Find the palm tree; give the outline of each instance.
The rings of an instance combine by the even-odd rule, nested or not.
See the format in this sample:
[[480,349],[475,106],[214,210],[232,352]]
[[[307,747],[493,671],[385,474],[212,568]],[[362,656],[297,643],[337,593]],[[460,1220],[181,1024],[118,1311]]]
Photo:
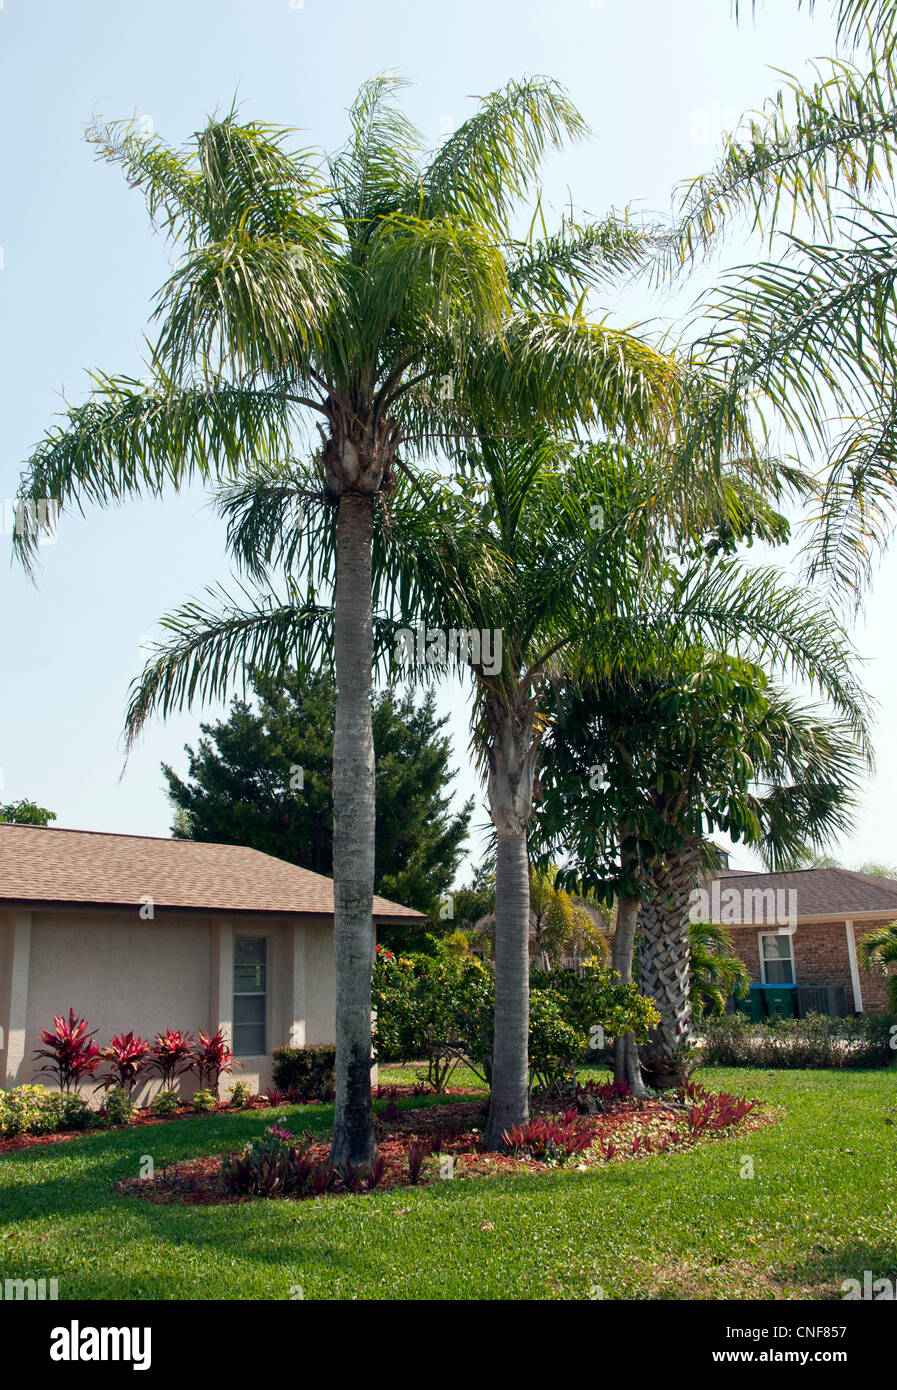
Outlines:
[[690,979],[689,990],[692,1015],[697,1019],[722,1015],[731,996],[741,997],[748,992],[750,976],[747,966],[734,952],[731,936],[721,924],[712,922],[692,921],[689,928],[690,966]]
[[885,979],[887,983],[888,1008],[891,1014],[897,1017],[897,972],[889,968],[897,965],[897,923],[892,923],[879,927],[862,937],[857,945],[858,957],[864,969]]
[[[320,524],[303,532],[334,588],[330,628],[314,591],[291,594],[245,624],[234,611],[207,675],[217,694],[237,664],[258,655],[259,623],[285,659],[332,642],[338,689],[334,750],[334,866],[337,1046],[333,1161],[365,1164],[375,1153],[369,1082],[374,804],[370,694],[372,651],[372,549],[375,518],[410,468],[406,458],[483,428],[527,430],[547,416],[570,428],[582,421],[620,432],[677,436],[684,461],[701,454],[706,436],[681,422],[698,386],[694,372],[630,334],[587,320],[582,311],[588,289],[643,255],[646,238],[617,218],[584,227],[566,218],[558,232],[514,238],[508,226],[545,150],[585,133],[584,123],[558,85],[542,77],[511,84],[483,99],[477,112],[433,153],[394,103],[399,80],[387,73],[364,85],[350,113],[350,140],[333,158],[287,149],[287,133],[230,115],[210,121],[185,153],[118,123],[93,132],[99,152],[144,193],[150,215],[183,253],[158,298],[149,382],[95,373],[91,398],[71,408],[35,449],[19,490],[26,508],[50,497],[62,508],[105,504],[189,482],[266,475],[293,506],[306,504]],[[721,446],[746,434],[725,406],[709,429]],[[311,470],[292,466],[314,420],[321,443]],[[26,523],[14,537],[22,561],[33,565],[38,536]]]
[[[842,714],[840,719],[827,718],[775,689],[759,666],[691,646],[652,669],[626,672],[618,680],[567,692],[562,717],[550,739],[554,785],[547,790],[549,824],[562,842],[586,764],[603,761],[607,785],[587,807],[587,818],[566,833],[574,859],[568,874],[597,888],[614,888],[638,921],[640,989],[656,1003],[662,1018],[638,1058],[631,1040],[617,1047],[616,1073],[638,1090],[644,1076],[652,1086],[681,1082],[683,1051],[691,1035],[690,1002],[691,895],[702,873],[712,875],[703,837],[717,829],[757,847],[775,868],[847,827],[866,747],[864,722],[832,684],[831,662],[817,665],[814,676]],[[615,939],[614,964],[621,971],[633,944],[628,936],[621,947]],[[792,636],[783,632],[777,660],[787,659]],[[607,828],[619,823],[626,831],[618,844]]]
[[696,340],[696,351],[727,376],[732,404],[753,396],[758,405],[777,414],[802,452],[819,451],[824,458],[823,485],[814,516],[817,526],[810,571],[829,575],[847,596],[856,599],[869,575],[874,555],[890,538],[897,506],[894,483],[897,446],[897,225],[893,196],[897,149],[897,7],[892,0],[831,0],[840,52],[831,59],[815,61],[809,81],[790,74],[762,110],[744,118],[726,140],[724,152],[711,172],[683,183],[677,191],[675,221],[659,264],[674,274],[717,246],[736,217],[766,238],[772,259],[730,272],[698,307],[697,320],[713,319]]

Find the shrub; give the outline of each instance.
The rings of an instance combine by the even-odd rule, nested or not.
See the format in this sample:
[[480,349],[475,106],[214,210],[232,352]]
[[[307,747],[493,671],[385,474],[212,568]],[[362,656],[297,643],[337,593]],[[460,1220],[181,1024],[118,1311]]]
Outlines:
[[[376,956],[372,993],[377,1014],[374,1037],[378,1057],[388,1061],[407,1061],[426,1056],[429,1081],[437,1091],[443,1091],[454,1068],[463,1060],[488,1082],[490,1078],[494,1000],[494,975],[492,963],[456,953],[440,942],[433,955]],[[531,1084],[547,1090],[558,1079],[572,1075],[578,1058],[588,1047],[597,1025],[613,1037],[630,1030],[642,1042],[660,1018],[652,1002],[640,995],[635,985],[622,984],[613,972],[600,966],[587,966],[580,974],[560,969],[531,971],[530,1034]]]
[[[260,1139],[250,1141],[241,1153],[226,1155],[222,1161],[222,1176],[226,1190],[235,1195],[269,1197],[298,1195],[312,1186],[316,1167],[309,1153],[312,1141],[308,1135],[298,1139],[288,1130],[274,1124],[268,1126]],[[332,1177],[328,1174],[328,1183],[332,1183]]]
[[61,1091],[66,1092],[78,1089],[84,1080],[95,1073],[101,1059],[100,1049],[91,1041],[96,1031],[88,1033],[86,1020],[75,1015],[74,1010],[70,1007],[67,1020],[54,1015],[54,1031],[44,1030],[39,1037],[44,1046],[35,1052],[35,1057],[44,1057],[49,1060],[38,1069],[39,1073],[47,1072],[54,1076]]
[[558,1161],[587,1151],[595,1141],[596,1135],[593,1126],[577,1121],[577,1111],[573,1108],[561,1117],[548,1116],[531,1118],[526,1125],[513,1127],[504,1133],[503,1138],[506,1145],[516,1157],[522,1154],[538,1160]]
[[106,1088],[114,1086],[125,1091],[130,1098],[139,1075],[146,1067],[149,1054],[149,1043],[139,1037],[135,1038],[133,1031],[113,1037],[101,1053],[103,1060],[110,1066],[104,1081]]
[[273,1051],[273,1079],[276,1087],[280,1091],[296,1097],[297,1102],[308,1100],[331,1100],[335,1093],[335,1047],[323,1045],[311,1045],[302,1047],[280,1047]]
[[190,1103],[195,1113],[206,1113],[212,1111],[217,1107],[218,1099],[216,1092],[210,1089],[206,1088],[204,1089],[199,1089],[192,1095]]
[[10,1091],[0,1091],[0,1139],[7,1139],[28,1134],[38,1135],[52,1132],[57,1128],[62,1111],[62,1097],[60,1093],[51,1091],[43,1085],[22,1085]]
[[135,1108],[128,1090],[122,1086],[110,1085],[106,1091],[102,1115],[107,1123],[114,1126],[120,1126],[129,1124],[133,1117]]
[[175,1079],[191,1069],[193,1042],[192,1035],[188,1032],[166,1028],[165,1033],[159,1033],[150,1049],[151,1067],[162,1080],[164,1092],[172,1089]]
[[150,1112],[156,1116],[168,1116],[175,1113],[181,1105],[181,1098],[178,1092],[172,1089],[164,1089],[158,1093],[149,1106]]
[[235,1108],[244,1108],[249,1105],[253,1097],[253,1093],[251,1085],[245,1081],[238,1081],[230,1088],[228,1093],[230,1105]]
[[90,1128],[98,1123],[98,1117],[81,1096],[75,1093],[63,1093],[61,1099],[61,1108],[57,1128],[61,1130],[80,1130]]
[[207,1088],[217,1094],[221,1075],[232,1071],[234,1063],[234,1054],[228,1047],[221,1028],[209,1038],[199,1029],[197,1042],[188,1068],[196,1072],[201,1088]]
[[838,1019],[812,1014],[800,1019],[781,1019],[755,1024],[740,1013],[706,1021],[704,1028],[703,1061],[709,1065],[779,1068],[831,1068],[888,1066],[896,1055],[890,1046],[890,1024],[887,1018],[871,1015]]

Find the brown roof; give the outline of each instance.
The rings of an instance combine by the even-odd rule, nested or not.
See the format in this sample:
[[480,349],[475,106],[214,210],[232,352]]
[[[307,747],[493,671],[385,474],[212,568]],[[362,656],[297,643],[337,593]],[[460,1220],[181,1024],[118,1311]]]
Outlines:
[[[730,870],[721,871],[717,876],[722,899],[728,887],[739,893],[763,893],[772,890],[796,893],[796,918],[848,918],[866,913],[893,914],[897,919],[897,881],[839,868],[809,868],[801,871],[770,873]],[[760,898],[749,898],[748,902],[754,904],[753,916],[746,917],[750,921],[766,921],[765,905]],[[769,920],[776,914],[773,907]]]
[[[133,906],[148,896],[155,907],[228,912],[333,915],[333,880],[248,847],[201,842],[16,825],[0,823],[0,907],[4,903],[51,903]],[[377,920],[425,920],[423,914],[375,896],[372,910]]]

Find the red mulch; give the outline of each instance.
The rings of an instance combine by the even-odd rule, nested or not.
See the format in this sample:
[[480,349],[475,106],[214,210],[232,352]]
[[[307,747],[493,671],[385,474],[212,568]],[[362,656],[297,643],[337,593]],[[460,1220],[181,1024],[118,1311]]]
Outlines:
[[[559,1165],[529,1158],[481,1151],[481,1130],[485,1123],[483,1100],[464,1104],[403,1111],[392,1123],[377,1115],[378,1149],[386,1164],[377,1192],[410,1186],[407,1144],[411,1137],[430,1141],[430,1155],[423,1165],[421,1184],[440,1181],[440,1154],[454,1157],[453,1179],[468,1180],[521,1171],[541,1173]],[[650,1153],[674,1151],[697,1141],[684,1137],[685,1110],[655,1099],[640,1101],[625,1098],[608,1104],[606,1113],[581,1117],[579,1123],[593,1132],[598,1148],[568,1161],[571,1167],[583,1169],[604,1165],[605,1161],[636,1160]],[[153,1178],[122,1180],[115,1189],[121,1194],[165,1204],[209,1205],[250,1201],[258,1198],[230,1195],[225,1189],[221,1174],[222,1155],[213,1155],[170,1165]],[[755,1108],[738,1124],[701,1138],[698,1142],[753,1130],[777,1118],[769,1106]],[[315,1162],[329,1159],[330,1140],[315,1141],[308,1149]],[[327,1197],[347,1195],[348,1189],[338,1181]],[[564,1112],[564,1101],[542,1107],[544,1111]],[[356,1191],[368,1191],[363,1179]],[[291,1199],[309,1200],[309,1193]],[[611,1143],[616,1151],[606,1156]]]

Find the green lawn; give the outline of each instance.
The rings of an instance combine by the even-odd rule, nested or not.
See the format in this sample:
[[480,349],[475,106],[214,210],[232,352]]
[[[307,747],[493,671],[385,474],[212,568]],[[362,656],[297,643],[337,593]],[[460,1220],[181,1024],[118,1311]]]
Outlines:
[[[294,1285],[308,1298],[515,1299],[604,1297],[839,1298],[842,1278],[897,1275],[897,1072],[768,1072],[703,1069],[699,1078],[710,1087],[736,1090],[783,1106],[784,1120],[755,1133],[684,1152],[594,1170],[434,1183],[426,1188],[321,1201],[265,1201],[215,1208],[168,1207],[111,1195],[114,1181],[137,1173],[141,1155],[151,1154],[156,1164],[229,1149],[262,1130],[272,1111],[229,1114],[87,1137],[0,1158],[0,1278],[58,1278],[60,1299],[289,1299]],[[295,1128],[327,1129],[330,1107],[283,1108]],[[745,1157],[753,1159],[754,1178],[741,1177]],[[406,1108],[429,1103],[408,1098]]]

